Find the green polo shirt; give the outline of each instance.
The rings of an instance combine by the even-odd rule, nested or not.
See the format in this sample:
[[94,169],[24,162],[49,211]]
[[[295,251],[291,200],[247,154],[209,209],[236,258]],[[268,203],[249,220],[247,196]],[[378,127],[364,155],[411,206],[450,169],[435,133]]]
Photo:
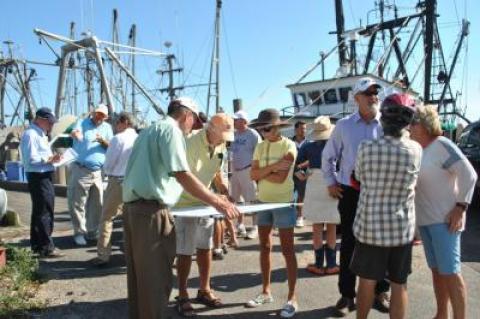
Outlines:
[[[187,154],[187,160],[191,171],[206,187],[210,187],[211,183],[217,172],[221,170],[223,165],[226,160],[226,147],[225,143],[219,145],[214,147],[210,147],[207,138],[207,129],[203,129],[196,132],[186,138]],[[175,207],[185,207],[202,205],[203,203],[188,193],[184,191],[181,196],[179,201]]]
[[127,166],[125,176],[123,183],[123,202],[131,202],[140,199],[155,200],[172,207],[178,200],[183,189],[174,176],[175,172],[189,171],[185,149],[185,140],[182,132],[173,118],[167,116],[166,118],[151,126],[141,132],[135,142]]

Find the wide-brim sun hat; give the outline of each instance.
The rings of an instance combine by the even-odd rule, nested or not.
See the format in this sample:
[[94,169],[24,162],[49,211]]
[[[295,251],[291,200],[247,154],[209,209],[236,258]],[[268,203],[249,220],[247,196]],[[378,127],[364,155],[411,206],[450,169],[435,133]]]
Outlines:
[[271,108],[260,111],[256,120],[255,118],[249,125],[250,127],[258,129],[266,128],[271,127],[278,127],[282,128],[291,126],[290,122],[284,121],[280,118],[280,114],[278,110]]
[[320,116],[316,118],[312,124],[313,125],[313,129],[311,133],[310,134],[310,139],[313,140],[325,140],[329,139],[332,133],[335,126],[331,122],[329,117],[325,116]]

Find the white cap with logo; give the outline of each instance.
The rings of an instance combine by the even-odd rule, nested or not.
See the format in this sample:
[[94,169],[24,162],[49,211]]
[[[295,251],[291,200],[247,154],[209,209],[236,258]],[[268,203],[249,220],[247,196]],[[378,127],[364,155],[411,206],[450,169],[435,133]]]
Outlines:
[[357,93],[362,93],[368,90],[371,86],[375,86],[377,89],[381,89],[381,85],[379,85],[375,79],[368,77],[363,77],[358,80],[355,84],[352,91],[354,97]]
[[199,108],[197,103],[196,102],[196,101],[189,97],[178,97],[172,102],[176,102],[179,104],[187,108],[198,116],[199,112]]

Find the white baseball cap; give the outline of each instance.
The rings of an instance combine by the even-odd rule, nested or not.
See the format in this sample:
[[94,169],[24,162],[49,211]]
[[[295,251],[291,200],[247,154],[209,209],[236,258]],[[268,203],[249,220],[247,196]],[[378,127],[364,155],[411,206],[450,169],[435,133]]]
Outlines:
[[368,77],[363,77],[358,80],[355,84],[352,91],[354,96],[359,93],[362,93],[368,90],[371,86],[375,86],[378,89],[382,87],[372,78]]
[[105,104],[101,103],[100,103],[94,111],[96,113],[100,113],[104,114],[107,118],[108,116],[108,108]]
[[246,121],[248,121],[248,116],[247,112],[243,110],[238,110],[240,111],[235,112],[233,116],[233,119],[242,119]]
[[199,111],[199,107],[196,101],[189,97],[179,97],[172,101],[172,103],[177,103],[187,108],[191,111],[198,117]]

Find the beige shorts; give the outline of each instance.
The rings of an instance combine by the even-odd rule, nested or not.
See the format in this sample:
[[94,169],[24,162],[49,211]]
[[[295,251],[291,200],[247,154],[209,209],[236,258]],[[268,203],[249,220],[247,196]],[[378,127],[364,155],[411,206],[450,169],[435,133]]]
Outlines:
[[256,200],[256,186],[255,182],[251,179],[250,174],[250,167],[237,171],[233,171],[230,182],[231,197],[237,202],[252,202]]
[[176,240],[176,255],[182,255],[191,256],[195,254],[197,249],[213,249],[213,242],[214,220],[213,218],[194,218],[178,217],[175,218]]

